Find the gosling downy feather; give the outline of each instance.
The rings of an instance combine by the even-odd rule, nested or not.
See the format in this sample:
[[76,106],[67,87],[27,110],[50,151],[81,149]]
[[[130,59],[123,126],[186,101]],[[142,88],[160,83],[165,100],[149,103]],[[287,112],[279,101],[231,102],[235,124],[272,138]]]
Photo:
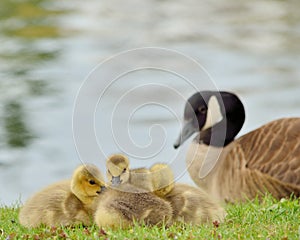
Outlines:
[[114,154],[108,158],[106,163],[107,171],[107,176],[109,184],[113,184],[111,185],[116,186],[119,184],[128,183],[146,191],[151,191],[153,190],[151,182],[151,175],[149,170],[145,168],[130,169],[129,166],[129,160],[125,155],[119,154]]
[[173,221],[177,221],[194,224],[200,224],[205,223],[212,222],[216,220],[222,222],[226,214],[225,210],[215,201],[203,190],[186,184],[176,183],[172,191],[167,194],[164,198],[171,203],[173,211]]
[[19,218],[21,224],[27,227],[37,227],[42,224],[49,226],[60,225],[70,225],[79,224],[90,225],[93,219],[93,215],[98,203],[99,196],[104,186],[104,181],[100,172],[95,165],[83,165],[78,167],[74,172],[71,180],[65,180],[51,185],[38,192],[28,199],[20,211]]
[[216,198],[222,201],[227,201],[232,202],[250,199],[269,193],[278,199],[284,197],[288,197],[292,194],[298,198],[300,195],[300,118],[286,118],[273,121],[235,140],[235,137],[242,127],[245,119],[245,114],[243,104],[237,96],[228,92],[203,91],[197,93],[190,97],[185,107],[184,116],[185,122],[180,137],[174,145],[175,148],[179,147],[182,143],[194,133],[198,132],[189,148],[186,160],[190,176],[197,185],[205,189]]
[[148,173],[145,175],[134,175],[132,170],[129,170],[129,160],[125,155],[119,154],[115,154],[108,158],[107,163],[107,176],[109,181],[108,188],[105,193],[101,194],[95,217],[95,222],[99,227],[126,228],[132,225],[135,221],[141,223],[141,222],[147,225],[159,225],[164,224],[168,225],[171,220],[172,214],[172,209],[170,203],[160,198],[145,188],[145,185],[148,189],[152,188],[152,184],[149,169],[137,169],[135,173]]
[[174,186],[174,175],[172,170],[169,165],[162,163],[155,163],[150,169],[152,180],[153,190],[154,194],[160,197],[164,197],[173,190]]
[[[222,221],[226,214],[223,208],[219,204],[212,200],[210,196],[203,190],[186,184],[182,184],[178,183],[174,184],[174,177],[173,173],[171,169],[167,164],[163,164],[159,163],[150,168],[155,171],[160,173],[153,174],[153,184],[158,190],[156,190],[162,198],[170,202],[173,210],[173,222],[182,222],[194,224],[200,224],[215,221],[215,220]],[[162,191],[159,191],[161,186]]]
[[152,185],[150,171],[144,168],[140,169],[129,170],[129,160],[124,154],[115,154],[108,158],[106,163],[107,169],[107,175],[109,183],[108,188],[105,193],[101,194],[95,217],[96,224],[100,227],[112,227],[126,228],[132,225],[135,221],[140,223],[142,222],[147,225],[159,225],[164,224],[168,225],[172,217],[172,209],[170,203],[153,194],[149,189],[152,189]]
[[150,192],[145,192],[145,189],[140,189],[128,183],[123,183],[115,188],[109,187],[99,198],[99,204],[95,216],[95,222],[99,227],[122,228],[127,228],[133,225],[134,222],[143,223],[147,225],[169,225],[172,217],[172,208],[169,202],[162,199]]

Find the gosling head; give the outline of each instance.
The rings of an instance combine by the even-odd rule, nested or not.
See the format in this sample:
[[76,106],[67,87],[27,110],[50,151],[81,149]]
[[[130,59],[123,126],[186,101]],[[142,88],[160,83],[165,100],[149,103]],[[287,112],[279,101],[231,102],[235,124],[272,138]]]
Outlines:
[[103,177],[101,173],[98,168],[94,165],[90,164],[85,164],[87,165],[82,165],[76,168],[73,174],[71,182],[71,190],[83,203],[87,203],[92,199],[98,196],[105,188],[105,182]]
[[129,181],[129,175],[130,177],[129,168],[129,160],[125,155],[119,154],[114,154],[108,158],[106,163],[107,171],[107,177],[108,181],[111,185],[116,186],[122,183],[125,183]]
[[152,177],[152,181],[154,192],[157,196],[163,197],[166,195],[170,192],[171,192],[174,187],[174,176],[173,172],[169,166],[169,165],[162,163],[158,163],[154,165],[150,168],[150,169]]

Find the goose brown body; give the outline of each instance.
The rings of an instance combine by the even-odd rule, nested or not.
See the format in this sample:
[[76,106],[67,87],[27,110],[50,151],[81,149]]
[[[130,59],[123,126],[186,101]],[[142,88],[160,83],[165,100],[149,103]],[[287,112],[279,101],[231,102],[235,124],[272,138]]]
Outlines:
[[[209,148],[199,145],[197,141],[192,142],[187,155],[187,163],[190,175],[195,183],[199,186],[207,190],[212,196],[221,201],[235,202],[237,200],[253,199],[258,195],[262,195],[269,193],[276,198],[289,197],[292,193],[299,198],[300,190],[300,135],[295,135],[295,127],[300,131],[300,119],[281,119],[270,123],[241,137],[227,145],[225,148],[215,154],[212,152],[208,154]],[[205,151],[206,158],[211,157],[218,159],[211,171],[204,178],[200,177],[201,168],[204,161],[209,161],[209,159],[204,160],[203,153]]]
[[90,225],[93,221],[93,215],[98,203],[98,198],[104,183],[101,173],[94,165],[82,165],[75,170],[72,179],[58,182],[47,187],[35,194],[30,198],[29,198],[21,209],[19,215],[19,219],[21,224],[27,227],[37,227],[42,224],[49,226],[64,225],[64,226],[78,224]]
[[[269,193],[277,199],[284,197],[290,197],[291,194],[297,197],[300,197],[300,118],[284,118],[273,121],[234,140],[233,137],[237,134],[243,123],[242,120],[236,128],[234,135],[226,143],[226,134],[223,145],[219,143],[215,144],[213,140],[207,140],[207,137],[218,137],[219,132],[218,126],[221,126],[222,122],[212,123],[210,128],[202,129],[203,123],[199,123],[199,133],[190,145],[186,160],[190,176],[197,185],[205,189],[217,199],[221,201],[227,201],[232,202],[250,199]],[[223,98],[224,104],[224,109],[220,107],[222,115],[227,118],[227,132],[230,132],[235,126],[234,118],[241,118],[237,112],[231,116],[227,114],[236,106],[227,104],[226,98],[230,97],[230,93],[226,93],[226,97]],[[208,112],[210,98],[204,96]],[[215,96],[211,91],[210,97]],[[198,99],[198,103],[203,101]],[[198,120],[201,118],[197,116]]]

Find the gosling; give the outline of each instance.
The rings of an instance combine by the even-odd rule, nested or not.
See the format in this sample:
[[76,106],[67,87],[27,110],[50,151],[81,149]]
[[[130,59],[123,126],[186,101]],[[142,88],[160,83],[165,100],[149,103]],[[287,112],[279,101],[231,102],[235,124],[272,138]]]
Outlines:
[[127,228],[133,225],[134,222],[143,223],[147,225],[158,225],[158,226],[170,224],[172,216],[172,208],[169,202],[155,195],[151,192],[145,190],[145,186],[152,186],[150,177],[147,183],[146,178],[141,178],[143,182],[141,185],[134,181],[140,178],[130,178],[129,161],[127,157],[119,154],[120,155],[114,155],[107,160],[107,170],[109,182],[109,187],[99,198],[99,202],[97,210],[95,214],[95,222],[99,227],[122,228]]
[[43,224],[47,226],[54,226],[61,225],[66,226],[80,224],[87,226],[92,224],[93,220],[93,215],[96,209],[100,194],[105,187],[103,176],[96,166],[89,164],[87,165],[82,165],[75,169],[71,180],[66,180],[55,183],[34,194],[25,204],[21,209],[19,215],[19,220],[22,225],[26,227],[37,227]]
[[223,208],[211,199],[211,197],[203,190],[186,184],[182,184],[178,183],[174,184],[174,176],[172,171],[167,164],[158,163],[152,166],[149,170],[153,173],[152,176],[152,182],[154,189],[154,193],[171,203],[173,211],[173,218],[172,216],[174,222],[182,222],[194,224],[201,224],[209,222],[217,221],[222,222],[225,216],[225,212]]
[[150,171],[146,168],[129,169],[129,160],[125,155],[119,154],[114,154],[108,158],[106,163],[108,183],[112,185],[112,186],[116,186],[122,183],[126,182],[137,187],[138,188],[143,189],[147,192],[152,192],[153,190],[152,184],[151,181],[151,175]]

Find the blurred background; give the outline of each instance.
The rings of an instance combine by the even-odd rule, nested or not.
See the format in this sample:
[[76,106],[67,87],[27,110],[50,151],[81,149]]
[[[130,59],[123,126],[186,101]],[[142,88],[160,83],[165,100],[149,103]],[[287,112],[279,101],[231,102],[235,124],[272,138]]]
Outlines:
[[[87,1],[43,0],[1,0],[0,5],[0,204],[10,205],[16,202],[25,200],[34,192],[55,181],[70,177],[72,171],[80,162],[75,149],[72,133],[72,112],[77,92],[88,73],[101,61],[122,51],[134,48],[154,46],[170,48],[192,57],[202,64],[211,75],[218,89],[234,91],[240,96],[245,105],[247,116],[245,124],[241,132],[243,134],[267,122],[280,117],[300,116],[300,17],[299,13],[300,2],[295,0],[277,1],[262,0],[248,1],[206,1],[188,0],[184,1],[172,0],[150,0],[146,2],[134,0],[121,3],[115,0],[105,1],[91,0]],[[172,116],[162,116],[160,111],[154,109],[151,113],[152,121],[161,120],[166,123],[171,134],[165,145],[173,152],[172,145],[179,131],[179,127]],[[139,128],[148,127],[149,117],[146,113],[140,115]],[[174,108],[181,114],[183,106],[174,102]],[[112,153],[117,149],[108,143],[106,151]],[[178,181],[191,182],[187,174]],[[166,156],[158,155],[158,161],[165,161]]]

